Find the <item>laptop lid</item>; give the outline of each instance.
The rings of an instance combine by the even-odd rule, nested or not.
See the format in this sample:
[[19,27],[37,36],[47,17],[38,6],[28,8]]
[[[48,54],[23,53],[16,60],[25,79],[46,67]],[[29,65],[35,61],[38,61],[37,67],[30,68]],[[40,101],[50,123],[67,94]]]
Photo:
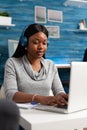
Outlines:
[[70,78],[69,93],[68,109],[68,113],[69,113],[82,110],[85,109],[87,109],[87,100],[86,102],[87,96],[87,62],[72,62],[71,65]]

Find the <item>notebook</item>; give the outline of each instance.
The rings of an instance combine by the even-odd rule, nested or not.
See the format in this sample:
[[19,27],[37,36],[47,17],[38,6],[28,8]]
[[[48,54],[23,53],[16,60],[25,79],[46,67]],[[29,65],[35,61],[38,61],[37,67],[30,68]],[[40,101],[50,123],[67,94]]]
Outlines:
[[86,102],[87,98],[87,62],[71,62],[70,78],[69,89],[68,100],[68,104],[67,108],[60,108],[52,106],[44,105],[39,104],[32,108],[41,110],[45,111],[48,111],[64,113],[69,113],[76,112],[82,110],[87,109],[87,100]]

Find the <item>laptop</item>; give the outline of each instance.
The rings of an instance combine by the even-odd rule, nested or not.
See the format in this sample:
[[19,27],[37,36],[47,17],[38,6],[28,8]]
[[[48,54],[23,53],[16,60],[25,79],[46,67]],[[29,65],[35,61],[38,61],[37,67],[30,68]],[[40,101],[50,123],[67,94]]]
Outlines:
[[70,113],[80,111],[86,109],[87,109],[87,100],[86,102],[87,98],[87,62],[71,62],[70,67],[71,65],[70,73],[70,77],[69,90],[68,99],[69,97],[68,102],[68,106],[63,108],[60,108],[52,106],[38,104],[33,107],[33,109],[36,109],[46,111],[62,113]]

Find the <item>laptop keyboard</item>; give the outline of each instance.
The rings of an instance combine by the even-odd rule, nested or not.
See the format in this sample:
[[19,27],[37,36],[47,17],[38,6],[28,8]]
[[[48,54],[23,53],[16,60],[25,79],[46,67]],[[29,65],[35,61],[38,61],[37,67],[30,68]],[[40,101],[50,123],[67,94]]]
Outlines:
[[40,110],[49,111],[58,112],[60,110],[57,110],[62,108],[63,109],[67,109],[67,106],[59,107],[52,106],[39,104],[37,105],[36,105],[32,108]]
[[67,107],[69,106],[66,105],[62,107],[56,107],[59,108],[67,109]]

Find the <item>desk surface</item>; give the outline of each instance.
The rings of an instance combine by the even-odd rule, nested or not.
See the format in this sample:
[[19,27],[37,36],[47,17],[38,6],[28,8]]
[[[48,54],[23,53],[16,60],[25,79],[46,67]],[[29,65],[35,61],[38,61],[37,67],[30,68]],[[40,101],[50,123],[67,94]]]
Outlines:
[[66,114],[56,113],[44,111],[37,110],[31,109],[20,109],[20,117],[21,115],[20,121],[20,125],[24,128],[26,129],[24,130],[50,130],[48,129],[53,130],[75,130],[73,129],[82,130],[83,128],[87,128],[86,125],[87,127],[87,110],[85,110],[77,112],[70,114]]
[[55,64],[57,68],[70,68],[70,64]]

